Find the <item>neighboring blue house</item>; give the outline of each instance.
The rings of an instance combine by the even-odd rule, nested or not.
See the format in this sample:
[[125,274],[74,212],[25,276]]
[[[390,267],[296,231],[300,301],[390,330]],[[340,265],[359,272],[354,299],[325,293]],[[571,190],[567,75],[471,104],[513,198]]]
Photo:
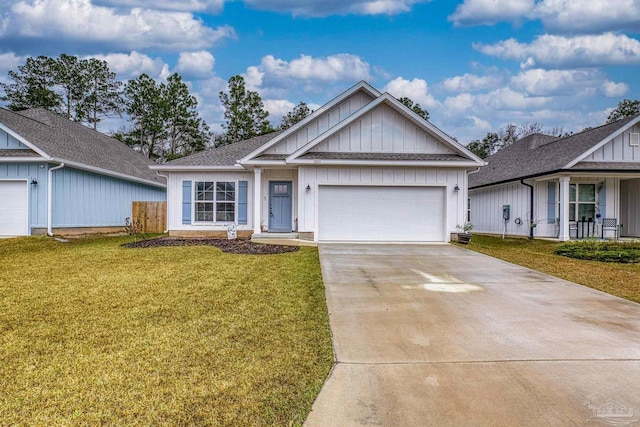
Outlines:
[[122,228],[126,217],[131,217],[132,201],[164,201],[166,197],[166,181],[148,168],[154,163],[117,140],[43,109],[34,109],[17,112],[0,109],[0,236],[11,236],[50,233],[78,232],[83,230],[103,232]]

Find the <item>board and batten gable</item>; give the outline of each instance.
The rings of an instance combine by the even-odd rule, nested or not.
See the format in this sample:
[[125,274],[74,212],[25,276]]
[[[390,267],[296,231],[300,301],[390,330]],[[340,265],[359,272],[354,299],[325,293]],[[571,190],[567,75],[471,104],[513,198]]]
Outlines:
[[53,190],[52,219],[53,227],[59,228],[68,227],[95,227],[124,226],[126,217],[131,217],[133,201],[166,201],[166,189],[67,167],[52,172],[53,176],[52,186]]
[[637,123],[630,127],[584,158],[580,161],[587,162],[636,162],[640,161],[640,146],[635,146],[631,145],[631,134],[640,134],[640,124]]
[[[466,208],[466,196],[464,191],[454,191],[455,185],[466,189],[467,170],[462,168],[431,168],[407,167],[309,166],[300,166],[298,172],[298,208],[299,216],[298,228],[300,232],[309,232],[318,233],[318,187],[324,185],[379,186],[431,186],[443,188],[445,193],[445,209],[447,216],[443,233],[445,237],[445,241],[449,241],[449,233],[456,232],[456,225],[463,224],[465,220]],[[390,226],[402,227],[402,224],[395,224],[394,219],[390,217],[389,222]],[[311,190],[305,190],[308,184]]]
[[266,154],[291,154],[311,141],[315,138],[349,117],[358,110],[371,102],[374,98],[363,91],[358,91],[332,108],[320,115],[297,131],[263,153]]
[[14,137],[2,129],[0,129],[0,149],[30,149],[23,144]]
[[388,105],[382,104],[370,111],[354,122],[311,149],[312,152],[354,152],[377,153],[417,153],[440,154],[455,154],[451,148],[437,141],[434,137]]

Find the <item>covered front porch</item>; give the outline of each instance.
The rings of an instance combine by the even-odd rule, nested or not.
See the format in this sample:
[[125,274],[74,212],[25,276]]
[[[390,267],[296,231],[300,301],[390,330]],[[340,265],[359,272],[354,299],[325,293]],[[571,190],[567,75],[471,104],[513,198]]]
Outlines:
[[640,238],[640,178],[639,174],[621,175],[585,175],[560,176],[538,182],[537,189],[546,188],[547,196],[547,222],[540,227],[540,236],[554,237],[561,241],[592,238],[601,239]]

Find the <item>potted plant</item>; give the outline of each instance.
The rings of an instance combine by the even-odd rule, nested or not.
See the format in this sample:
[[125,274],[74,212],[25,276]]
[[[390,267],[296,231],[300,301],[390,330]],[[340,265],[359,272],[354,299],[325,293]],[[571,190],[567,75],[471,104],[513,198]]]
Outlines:
[[473,225],[469,222],[465,222],[462,226],[457,224],[456,228],[462,231],[461,233],[457,233],[458,238],[458,242],[462,244],[468,244],[471,239],[471,230],[473,229]]

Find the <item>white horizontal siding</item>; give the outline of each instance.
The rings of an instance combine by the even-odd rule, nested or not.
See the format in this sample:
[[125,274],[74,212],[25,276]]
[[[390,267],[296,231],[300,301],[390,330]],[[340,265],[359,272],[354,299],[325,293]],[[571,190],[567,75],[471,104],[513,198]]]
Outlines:
[[591,162],[600,162],[640,162],[640,147],[633,147],[629,145],[629,133],[640,133],[640,125],[637,124],[611,140],[581,161]]
[[373,100],[371,96],[361,91],[359,91],[321,115],[293,134],[265,152],[267,154],[290,154],[305,145],[312,140],[332,127],[344,120],[352,114]]
[[314,148],[312,151],[325,152],[363,152],[414,153],[447,154],[454,153],[451,149],[437,141],[431,136],[395,110],[386,105],[380,105]]
[[[450,232],[456,232],[456,225],[464,223],[466,210],[465,198],[466,178],[466,170],[458,168],[427,168],[395,167],[326,167],[307,166],[299,168],[298,193],[299,232],[317,232],[318,185],[348,185],[421,186],[442,186],[445,190],[445,202],[447,214],[446,223],[446,229]],[[390,219],[389,226],[402,226],[395,223]],[[456,184],[461,188],[457,193],[454,188]],[[306,191],[307,184],[312,190]]]

